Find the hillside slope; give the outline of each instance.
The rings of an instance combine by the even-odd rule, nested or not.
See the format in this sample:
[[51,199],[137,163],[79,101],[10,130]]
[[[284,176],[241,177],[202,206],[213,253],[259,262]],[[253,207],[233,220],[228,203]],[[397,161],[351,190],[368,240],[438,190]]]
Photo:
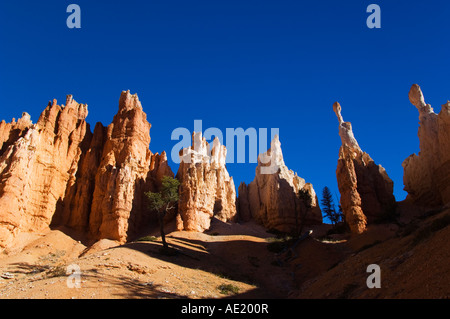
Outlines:
[[[316,227],[310,237],[298,243],[294,249],[280,253],[272,251],[270,244],[277,238],[252,222],[241,224],[228,224],[215,219],[210,230],[206,233],[179,231],[168,232],[168,243],[178,251],[174,256],[162,255],[159,250],[161,246],[156,237],[146,236],[143,240],[120,245],[115,241],[101,240],[89,248],[57,229],[25,239],[23,245],[0,256],[0,298],[81,298],[86,299],[125,298],[348,298],[450,298],[450,278],[449,271],[450,252],[447,243],[450,233],[450,209],[420,216],[407,225],[400,227],[395,224],[374,225],[364,234],[355,236],[341,235],[333,240],[324,240],[324,235],[330,227],[326,225]],[[369,275],[366,271],[368,264],[378,264],[381,269],[381,289],[368,289],[365,281]],[[67,265],[77,264],[81,271],[81,288],[68,288],[67,283]],[[154,231],[149,231],[146,235],[159,235]]]

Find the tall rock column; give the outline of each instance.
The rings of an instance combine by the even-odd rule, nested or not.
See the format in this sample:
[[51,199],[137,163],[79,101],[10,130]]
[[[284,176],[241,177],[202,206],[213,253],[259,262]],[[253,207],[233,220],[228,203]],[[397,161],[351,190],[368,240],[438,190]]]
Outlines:
[[439,206],[450,202],[450,101],[443,105],[439,114],[436,114],[431,106],[426,103],[422,92],[418,84],[413,84],[409,93],[409,101],[416,107],[419,112],[419,124],[418,135],[420,143],[420,151],[418,155],[414,154],[410,155],[402,164],[404,171],[404,189],[408,192],[408,196],[417,204],[423,206]]
[[226,155],[226,150],[225,146],[221,145],[217,137],[213,142],[213,146],[210,152],[209,145],[203,137],[201,132],[193,133],[193,145],[180,151],[180,155],[181,161],[177,176],[180,182],[177,222],[177,229],[182,230],[197,231],[201,232],[210,228],[211,217],[215,216],[222,221],[233,221],[236,215],[236,195],[235,186],[233,180],[229,175],[225,165]]
[[151,153],[149,149],[150,137],[149,131],[151,126],[148,122],[137,95],[133,95],[128,91],[123,91],[119,101],[119,109],[112,122],[108,127],[104,127],[101,123],[97,123],[87,149],[82,155],[77,169],[73,171],[67,187],[62,211],[54,216],[54,224],[68,227],[84,233],[88,233],[92,240],[107,238],[124,242],[136,234],[151,221],[151,216],[147,210],[144,198],[144,191],[158,191],[163,175],[174,176],[168,164],[165,152],[160,155]]
[[340,202],[346,220],[350,227],[352,232],[359,234],[365,231],[366,225],[393,213],[396,204],[393,192],[393,183],[382,166],[375,163],[368,154],[362,151],[357,142],[354,136],[350,122],[344,122],[341,113],[341,105],[337,102],[332,106],[339,122],[339,133],[342,143],[339,153],[338,163],[336,172],[339,191],[341,195]]
[[112,122],[106,129],[105,143],[100,163],[95,178],[95,184],[89,221],[90,235],[98,239],[105,238],[125,242],[134,229],[130,229],[129,220],[134,218],[134,215],[144,214],[143,190],[151,161],[151,153],[149,149],[150,139],[150,125],[143,110],[137,94],[132,95],[129,91],[123,91],[119,101],[119,109]]

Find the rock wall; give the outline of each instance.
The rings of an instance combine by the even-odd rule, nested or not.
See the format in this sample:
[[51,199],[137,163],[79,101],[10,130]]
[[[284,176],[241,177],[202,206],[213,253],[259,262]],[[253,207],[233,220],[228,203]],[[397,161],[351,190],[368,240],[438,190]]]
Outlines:
[[233,178],[229,176],[225,163],[227,152],[225,146],[221,145],[217,137],[213,142],[213,146],[211,150],[209,145],[203,137],[201,132],[193,133],[193,143],[191,147],[183,149],[180,153],[180,157],[181,161],[177,176],[180,182],[177,223],[178,230],[201,231],[209,229],[211,219],[214,215],[219,219],[226,222],[234,220],[236,215],[236,193]]
[[430,207],[439,206],[450,203],[450,101],[442,105],[441,111],[437,115],[431,106],[426,103],[422,92],[418,84],[413,84],[409,93],[409,101],[419,110],[419,124],[418,135],[420,143],[420,151],[418,155],[414,154],[410,155],[402,164],[404,171],[404,188],[408,195],[417,205]]
[[[82,154],[85,151],[91,137],[89,126],[85,120],[87,113],[87,105],[76,103],[69,94],[65,106],[58,106],[55,100],[47,106],[36,124],[33,125],[27,113],[15,124],[11,122],[11,130],[2,132],[5,149],[0,159],[0,249],[8,246],[20,231],[39,231],[49,226],[56,210],[61,208],[65,193],[67,183],[76,170]],[[19,138],[14,141],[14,136]]]
[[124,242],[138,230],[147,217],[143,196],[144,191],[157,189],[163,175],[173,175],[168,165],[165,153],[160,155],[151,153],[149,149],[150,138],[149,131],[151,126],[148,122],[137,95],[132,95],[128,92],[122,92],[119,102],[119,110],[108,128],[98,122],[92,134],[86,119],[88,114],[87,105],[77,103],[69,94],[65,105],[59,106],[55,100],[44,110],[36,124],[32,124],[30,117],[26,112],[18,121],[0,122],[0,250],[10,245],[19,232],[37,232],[47,229],[51,225],[62,225],[87,234],[93,240],[107,238]]
[[333,107],[339,122],[339,133],[342,143],[339,153],[338,163],[336,172],[339,191],[341,195],[340,202],[346,221],[349,225],[353,233],[363,233],[367,224],[386,217],[395,211],[396,202],[393,193],[393,183],[382,166],[376,164],[369,155],[361,150],[354,136],[350,122],[344,122],[341,113],[341,108],[340,104],[336,102]]
[[[284,162],[281,146],[278,136],[271,141],[271,148],[266,152],[258,156],[258,164],[255,174],[255,179],[248,185],[241,183],[238,190],[239,191],[238,204],[240,218],[245,221],[253,219],[267,228],[289,233],[298,231],[305,225],[318,224],[322,224],[322,216],[317,197],[312,185],[287,168]],[[312,199],[309,208],[299,195],[300,191],[304,191]]]

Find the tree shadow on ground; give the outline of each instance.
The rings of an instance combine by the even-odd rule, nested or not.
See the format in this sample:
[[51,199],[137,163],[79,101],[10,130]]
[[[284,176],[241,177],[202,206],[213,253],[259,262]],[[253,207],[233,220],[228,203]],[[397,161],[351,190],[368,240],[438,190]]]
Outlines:
[[[83,269],[81,275],[82,285],[81,283],[83,295],[87,298],[90,295],[98,293],[100,282],[103,289],[109,289],[113,290],[110,295],[125,299],[138,299],[142,298],[161,299],[184,299],[188,298],[187,296],[165,290],[164,286],[121,275],[112,275],[95,268]],[[55,267],[47,265],[43,266],[24,262],[16,263],[9,265],[12,267],[8,272],[14,275],[16,281],[25,278],[28,283],[37,282],[49,279],[68,278],[69,274],[66,273],[66,266],[59,266]]]
[[[138,299],[142,298],[155,299],[187,299],[187,296],[165,290],[165,289],[162,285],[154,284],[150,282],[145,282],[125,276],[110,275],[103,273],[98,273],[91,271],[83,273],[83,280],[96,282],[102,280],[104,284],[113,287],[120,287],[119,291],[112,292],[111,295],[125,299]],[[97,289],[97,285],[93,285],[91,288],[95,291]],[[84,284],[84,289],[89,288],[88,284]]]
[[240,240],[227,240],[214,235],[214,240],[208,241],[184,238],[173,234],[167,237],[168,245],[177,252],[170,256],[161,253],[161,242],[133,242],[125,244],[124,247],[138,251],[154,258],[186,268],[203,270],[222,278],[245,283],[256,286],[256,288],[241,294],[223,295],[228,298],[285,298],[293,287],[292,279],[287,268],[272,265],[273,254],[266,249],[267,243],[262,241]]

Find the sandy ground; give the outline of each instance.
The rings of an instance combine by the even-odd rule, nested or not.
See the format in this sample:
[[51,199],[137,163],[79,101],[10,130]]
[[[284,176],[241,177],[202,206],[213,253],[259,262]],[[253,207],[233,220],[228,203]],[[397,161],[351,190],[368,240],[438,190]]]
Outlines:
[[[25,246],[0,258],[0,275],[5,274],[7,278],[0,278],[0,298],[81,298],[85,299],[124,298],[222,298],[226,297],[243,298],[282,298],[287,296],[287,291],[293,289],[290,277],[281,267],[271,265],[273,254],[266,249],[266,237],[272,236],[259,226],[252,224],[243,226],[238,224],[230,225],[216,220],[208,234],[191,232],[171,232],[167,237],[167,242],[178,251],[175,256],[163,256],[159,250],[161,246],[160,241],[138,241],[119,246],[113,241],[103,240],[88,248],[57,229],[42,234]],[[68,281],[74,283],[74,276],[68,276],[66,272],[69,265],[76,265],[81,272],[80,288],[68,288]],[[232,285],[234,291],[227,294],[218,287],[222,285]]]
[[[52,230],[42,234],[24,235],[18,246],[0,256],[0,299],[59,299],[166,298],[395,298],[450,298],[450,250],[448,246],[450,227],[445,227],[418,241],[417,234],[435,220],[450,213],[446,211],[425,219],[417,220],[414,228],[407,229],[396,224],[374,225],[362,236],[337,235],[324,241],[323,236],[330,227],[326,225],[315,227],[311,236],[301,242],[292,250],[277,254],[268,249],[268,243],[273,236],[254,223],[238,224],[229,224],[214,220],[211,229],[205,233],[168,231],[167,242],[178,252],[172,256],[161,255],[161,241],[135,241],[123,245],[107,240],[101,240],[89,248],[59,230]],[[365,283],[369,273],[365,270],[369,264],[379,264],[381,271],[381,289],[369,289]],[[80,276],[66,272],[71,268],[80,270]],[[145,235],[158,235],[157,231],[151,231]],[[76,282],[80,288],[73,287]]]

